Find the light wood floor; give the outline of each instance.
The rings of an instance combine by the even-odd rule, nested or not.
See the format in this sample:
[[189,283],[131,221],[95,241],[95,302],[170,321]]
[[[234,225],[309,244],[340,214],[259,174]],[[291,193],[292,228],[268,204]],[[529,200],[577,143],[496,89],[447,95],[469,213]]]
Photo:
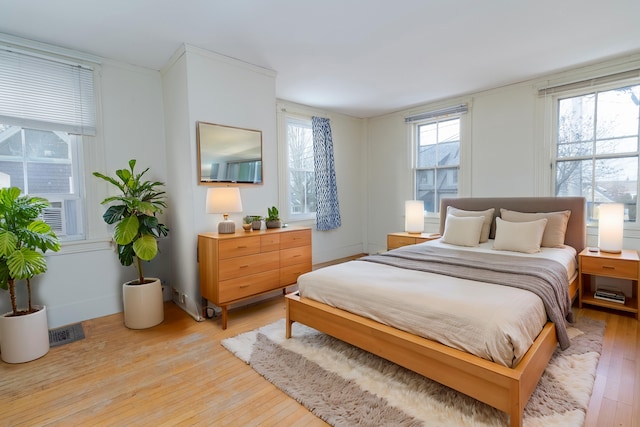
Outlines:
[[[0,362],[0,426],[87,425],[150,425],[313,426],[325,426],[323,422],[261,377],[220,345],[222,339],[269,323],[285,316],[284,297],[279,297],[251,306],[230,311],[228,330],[222,331],[219,318],[198,323],[171,302],[165,305],[165,321],[154,328],[138,331],[123,327],[122,315],[118,314],[83,322],[86,339],[54,348],[44,358],[25,364],[13,365]],[[577,314],[605,320],[607,324],[604,345],[585,426],[640,426],[640,329],[635,319],[602,311],[575,308]]]

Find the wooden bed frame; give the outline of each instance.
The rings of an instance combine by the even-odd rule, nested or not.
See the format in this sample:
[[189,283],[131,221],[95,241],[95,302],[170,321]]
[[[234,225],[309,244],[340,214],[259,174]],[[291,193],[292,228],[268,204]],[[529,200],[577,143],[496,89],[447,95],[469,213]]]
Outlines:
[[[465,394],[509,414],[511,427],[522,426],[524,408],[557,346],[555,326],[548,322],[519,364],[513,369],[351,313],[295,294],[289,294],[286,298],[286,337],[291,338],[291,326],[293,322],[301,323],[391,361]],[[563,210],[571,210],[565,243],[574,247],[578,254],[586,246],[585,199],[580,197],[559,198],[545,197],[541,198],[477,198],[443,199],[440,212],[446,212],[447,205],[466,210],[484,210],[492,207],[496,208],[494,216],[499,215],[500,207],[521,212],[551,212]],[[577,292],[577,278],[569,285],[572,301]],[[440,233],[442,233],[445,219],[441,218]],[[492,226],[491,238],[495,234]]]

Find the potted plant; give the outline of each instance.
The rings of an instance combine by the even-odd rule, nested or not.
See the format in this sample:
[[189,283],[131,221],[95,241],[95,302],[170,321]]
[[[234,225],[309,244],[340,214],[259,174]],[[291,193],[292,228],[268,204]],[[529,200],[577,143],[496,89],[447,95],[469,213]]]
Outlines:
[[141,329],[155,326],[164,320],[162,289],[160,280],[156,278],[145,278],[143,271],[143,261],[151,261],[158,253],[157,239],[168,235],[169,229],[159,221],[156,215],[162,213],[166,207],[165,193],[162,189],[164,182],[142,180],[149,168],[138,174],[134,172],[136,159],[129,160],[129,169],[119,169],[115,171],[116,177],[111,177],[95,171],[93,175],[114,185],[121,194],[105,198],[101,204],[111,204],[103,215],[104,221],[110,225],[114,225],[113,238],[117,246],[118,257],[123,266],[135,265],[138,273],[138,279],[123,284],[123,297],[125,326],[134,329]]
[[251,216],[245,216],[243,219],[243,228],[246,232],[251,231],[252,227],[253,217]]
[[252,229],[255,230],[260,230],[262,225],[262,217],[260,216],[253,215],[252,217],[251,215],[252,221]]
[[[20,363],[37,359],[49,351],[49,339],[46,306],[32,305],[31,292],[31,278],[48,270],[44,254],[47,250],[56,251],[60,249],[58,238],[47,223],[40,218],[44,209],[49,206],[49,202],[43,198],[21,195],[21,191],[18,187],[0,188],[0,287],[9,291],[12,311],[0,316],[0,343],[2,360],[11,363]],[[19,309],[17,301],[16,284],[22,280],[26,282],[27,308]]]
[[270,207],[272,208],[268,208],[268,215],[265,220],[267,229],[268,228],[280,228],[281,226],[281,222],[279,217],[279,213],[278,209],[274,206]]

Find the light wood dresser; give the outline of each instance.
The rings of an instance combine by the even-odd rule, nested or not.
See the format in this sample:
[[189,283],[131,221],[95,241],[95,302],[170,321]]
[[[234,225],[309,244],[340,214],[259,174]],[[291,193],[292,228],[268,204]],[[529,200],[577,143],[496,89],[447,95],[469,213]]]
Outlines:
[[[233,234],[204,233],[198,235],[198,258],[200,278],[200,289],[202,298],[222,307],[222,328],[227,329],[227,310],[229,305],[251,297],[295,284],[299,275],[312,270],[311,228],[302,227],[289,227],[275,229],[255,230],[248,232],[240,230]],[[206,300],[203,307],[206,311]]]

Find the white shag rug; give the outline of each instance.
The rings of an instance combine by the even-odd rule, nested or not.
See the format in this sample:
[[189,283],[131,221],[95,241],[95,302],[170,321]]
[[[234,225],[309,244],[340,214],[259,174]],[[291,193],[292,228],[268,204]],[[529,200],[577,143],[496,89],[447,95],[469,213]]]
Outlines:
[[[337,426],[508,426],[508,416],[500,411],[413,372],[298,323],[293,324],[293,338],[285,340],[285,318],[272,324],[222,341],[222,345],[275,385],[330,425]],[[556,351],[525,408],[524,427],[579,427],[583,425],[594,382],[597,365],[600,356],[605,323],[582,316],[569,330],[572,346],[564,352]]]

